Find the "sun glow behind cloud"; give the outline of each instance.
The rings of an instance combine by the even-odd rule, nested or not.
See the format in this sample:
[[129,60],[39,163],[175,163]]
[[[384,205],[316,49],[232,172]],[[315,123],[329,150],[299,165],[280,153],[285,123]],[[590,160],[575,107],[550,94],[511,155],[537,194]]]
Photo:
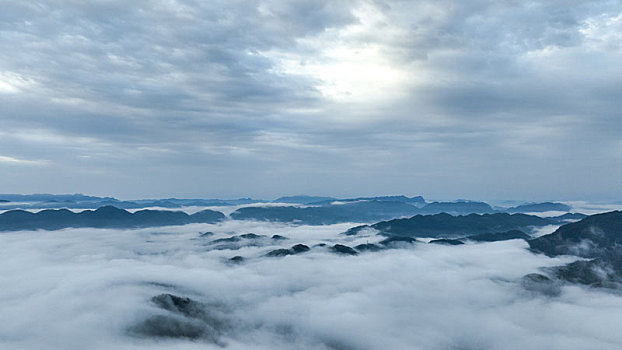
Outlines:
[[[367,3],[352,11],[357,19],[356,23],[337,29],[328,29],[318,37],[304,38],[297,41],[298,45],[308,49],[300,51],[268,51],[259,53],[275,62],[275,73],[305,77],[315,82],[315,88],[328,100],[345,103],[363,103],[367,104],[387,102],[404,96],[408,84],[413,82],[414,78],[407,66],[400,66],[384,51],[381,43],[359,40],[365,36],[378,35],[379,30],[388,36],[395,35],[396,29],[388,24],[388,19],[376,8]],[[309,50],[315,53],[308,55]]]
[[372,100],[380,100],[394,98],[399,93],[402,86],[406,81],[404,72],[390,64],[386,58],[382,56],[377,47],[372,46],[361,48],[336,48],[324,52],[324,62],[301,66],[302,70],[313,76],[318,77],[321,82],[317,87],[324,96],[339,101],[344,101],[360,102]]
[[27,87],[33,84],[33,82],[18,74],[11,72],[6,71],[4,72],[0,71],[0,93],[18,93],[22,91],[22,89]]

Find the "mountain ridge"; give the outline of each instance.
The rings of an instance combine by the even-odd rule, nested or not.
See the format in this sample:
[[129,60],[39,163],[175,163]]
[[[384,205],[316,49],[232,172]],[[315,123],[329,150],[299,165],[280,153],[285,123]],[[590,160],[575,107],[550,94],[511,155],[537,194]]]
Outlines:
[[188,224],[193,223],[214,223],[225,219],[225,215],[220,212],[209,210],[204,210],[190,215],[181,211],[141,210],[133,213],[111,206],[106,206],[93,210],[87,210],[76,213],[66,209],[47,209],[35,213],[22,210],[13,210],[0,214],[0,231],[35,230],[39,229],[48,230],[57,230],[67,228],[81,228],[85,227],[92,228],[138,228]]

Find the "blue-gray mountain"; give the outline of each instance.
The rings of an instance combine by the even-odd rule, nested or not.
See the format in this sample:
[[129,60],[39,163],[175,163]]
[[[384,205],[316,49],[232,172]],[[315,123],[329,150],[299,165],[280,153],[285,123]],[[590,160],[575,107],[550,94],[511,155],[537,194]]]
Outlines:
[[333,198],[325,200],[309,202],[305,204],[320,205],[329,205],[336,201],[341,202],[371,201],[392,202],[401,202],[410,204],[419,207],[426,205],[425,199],[421,196],[409,197],[401,195],[399,196],[388,196],[366,197],[362,197],[342,199],[337,199]]
[[549,256],[572,255],[587,259],[588,260],[578,260],[568,265],[556,268],[551,271],[554,277],[570,282],[602,287],[619,287],[622,283],[622,211],[614,211],[607,213],[599,214],[590,216],[578,222],[562,226],[553,233],[528,241],[532,251],[543,253]]
[[49,194],[0,194],[0,199],[5,200],[12,202],[49,202],[53,201],[60,202],[98,202],[110,200],[117,200],[112,197],[103,197],[91,196],[80,194],[65,194],[61,195]]
[[[123,201],[108,197],[103,198],[97,197],[88,197],[80,195],[29,195],[23,197],[23,200],[14,200],[8,201],[0,200],[3,204],[0,208],[5,210],[18,209],[95,209],[106,206],[113,206],[122,209],[135,209],[159,207],[164,208],[178,208],[194,206],[202,207],[217,206],[229,206],[250,204],[266,201],[255,200],[248,198],[235,199],[231,200],[211,199],[178,199],[174,198],[153,200],[141,200]],[[16,195],[10,195],[9,198],[22,198]],[[5,198],[2,194],[0,198]]]
[[151,316],[130,327],[127,332],[132,336],[143,337],[172,338],[184,338],[203,341],[223,346],[225,345],[220,339],[223,334],[231,328],[224,312],[218,306],[205,304],[189,298],[166,293],[155,296],[151,298],[152,305],[161,310],[162,313]]
[[455,202],[434,202],[426,205],[416,212],[419,214],[431,214],[446,213],[459,215],[460,214],[467,214],[476,213],[480,214],[496,212],[490,205],[484,202],[470,201],[459,201]]
[[[531,203],[508,208],[497,207],[493,209],[488,203],[483,202],[462,200],[450,202],[426,202],[424,198],[420,196],[409,197],[401,195],[390,196],[362,197],[339,199],[331,197],[300,195],[282,197],[270,202],[277,203],[287,203],[334,208],[334,213],[328,213],[325,209],[318,214],[344,217],[348,219],[338,220],[334,219],[330,222],[352,221],[352,217],[358,221],[369,222],[419,214],[436,214],[445,212],[454,215],[477,214],[502,212],[519,213],[553,211],[570,211],[570,207],[561,203],[546,202],[542,203]],[[10,194],[0,194],[0,210],[25,209],[95,209],[105,206],[112,206],[122,209],[138,209],[158,207],[171,209],[195,206],[203,207],[244,205],[258,203],[266,203],[270,201],[247,198],[231,199],[181,199],[177,198],[155,199],[118,200],[112,197],[98,197],[79,194],[63,195],[41,194],[26,195]],[[247,219],[260,220],[266,219],[284,222],[296,221],[311,224],[323,221],[308,210],[303,213],[294,214],[277,209],[267,209],[260,213],[241,210],[236,216]],[[359,213],[355,215],[342,213],[342,208],[337,208],[336,205],[352,205],[358,202],[375,202],[375,212],[380,210],[383,214],[377,215]],[[395,203],[400,203],[408,205],[398,209]],[[384,208],[380,208],[380,204],[386,204]],[[280,212],[284,213],[281,217]]]
[[[411,217],[407,219],[397,219],[388,223],[381,222],[367,227],[383,230],[386,234],[401,235],[407,234],[424,235],[430,237],[445,236],[452,237],[494,232],[501,232],[533,226],[543,226],[549,224],[557,224],[583,217],[583,214],[565,214],[559,217],[543,218],[521,214],[507,214],[499,213],[479,215],[473,214],[465,217],[445,214],[411,216],[423,209],[402,202],[374,201],[355,201],[342,204],[302,207],[287,206],[271,207],[242,207],[231,214],[231,219],[269,221],[316,225],[332,224],[346,222],[376,222],[401,217]],[[102,227],[121,228],[148,227],[194,223],[207,223],[225,219],[222,213],[211,210],[206,210],[190,215],[180,211],[148,210],[140,210],[133,214],[113,206],[104,206],[94,211],[88,210],[77,214],[66,209],[48,209],[35,213],[22,210],[13,210],[0,214],[0,230],[45,229],[50,230],[71,227]],[[348,231],[348,235],[356,233],[361,227]]]
[[303,204],[307,204],[316,202],[329,201],[334,201],[338,199],[332,197],[316,196],[299,195],[295,196],[286,196],[278,198],[272,202],[278,203],[282,203]]
[[34,230],[38,229],[53,230],[68,228],[90,227],[95,228],[134,228],[173,225],[181,225],[193,223],[215,223],[225,218],[224,214],[210,210],[204,210],[191,215],[178,211],[142,210],[132,213],[125,210],[110,206],[106,206],[93,211],[87,210],[79,213],[75,213],[66,209],[52,210],[43,210],[36,213],[20,210],[10,211],[0,214],[0,231]]
[[[311,205],[302,207],[294,206],[244,207],[233,212],[230,217],[240,220],[249,220],[287,222],[315,225],[322,224],[330,224],[344,222],[373,222],[416,215],[430,215],[444,213],[455,215],[502,213],[504,211],[494,210],[488,203],[469,201],[447,202],[434,202],[420,206],[415,202],[400,201],[400,196],[393,197],[379,197],[387,200],[372,199],[340,200],[338,204],[331,200],[313,203]],[[578,220],[586,215],[576,213],[568,213],[563,216],[550,219],[556,223],[567,220]]]
[[505,209],[506,212],[513,213],[543,212],[552,211],[561,211],[566,212],[571,210],[571,207],[565,204],[560,203],[548,202],[544,202],[542,203],[533,203],[521,205]]
[[280,222],[291,222],[303,224],[317,225],[322,224],[331,224],[345,222],[372,222],[397,217],[408,216],[412,215],[417,211],[416,207],[406,203],[390,201],[357,201],[343,204],[303,207],[284,206],[274,207],[246,207],[238,209],[231,214],[231,218],[241,220],[275,221]]
[[449,238],[464,237],[479,234],[502,232],[525,229],[536,226],[543,226],[554,224],[557,220],[522,214],[509,214],[505,213],[485,214],[471,214],[464,216],[455,216],[445,213],[431,215],[418,215],[408,218],[385,221],[370,225],[366,225],[353,228],[347,231],[345,235],[355,235],[367,228],[378,231],[381,235],[388,236],[423,237],[436,237]]

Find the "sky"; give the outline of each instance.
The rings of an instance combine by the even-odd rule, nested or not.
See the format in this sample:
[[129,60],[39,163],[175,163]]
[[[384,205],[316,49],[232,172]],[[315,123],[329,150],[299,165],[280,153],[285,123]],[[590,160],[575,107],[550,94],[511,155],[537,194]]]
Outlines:
[[603,200],[619,200],[622,187],[622,3],[618,1],[485,1],[315,0],[311,1],[237,0],[218,1],[166,0],[140,1],[0,1],[0,193],[82,193],[130,198],[149,197],[250,197],[270,199],[289,194],[331,195],[339,197],[391,194],[422,195],[429,198]]

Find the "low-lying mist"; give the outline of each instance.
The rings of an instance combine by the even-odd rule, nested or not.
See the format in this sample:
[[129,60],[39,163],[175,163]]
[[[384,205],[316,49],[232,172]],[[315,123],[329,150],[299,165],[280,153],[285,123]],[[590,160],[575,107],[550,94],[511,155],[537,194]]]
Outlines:
[[[326,247],[339,243],[350,246],[380,241],[379,236],[347,237],[339,234],[355,224],[316,226],[297,226],[239,221],[226,221],[219,224],[201,224],[138,230],[70,229],[52,232],[36,231],[0,233],[0,301],[0,348],[13,349],[342,349],[423,349],[427,350],[540,349],[617,349],[621,347],[622,298],[613,292],[574,286],[563,286],[561,295],[553,297],[522,289],[521,278],[542,268],[568,263],[572,258],[551,258],[531,253],[523,240],[453,246],[420,243],[407,247],[349,256],[332,252]],[[281,248],[289,248],[300,242],[312,248],[309,252],[281,257],[266,257],[267,252]],[[266,236],[252,239],[241,239],[229,244],[216,244],[215,240],[249,233]],[[242,256],[244,260],[230,261],[233,256]],[[272,239],[275,234],[289,239]]]

